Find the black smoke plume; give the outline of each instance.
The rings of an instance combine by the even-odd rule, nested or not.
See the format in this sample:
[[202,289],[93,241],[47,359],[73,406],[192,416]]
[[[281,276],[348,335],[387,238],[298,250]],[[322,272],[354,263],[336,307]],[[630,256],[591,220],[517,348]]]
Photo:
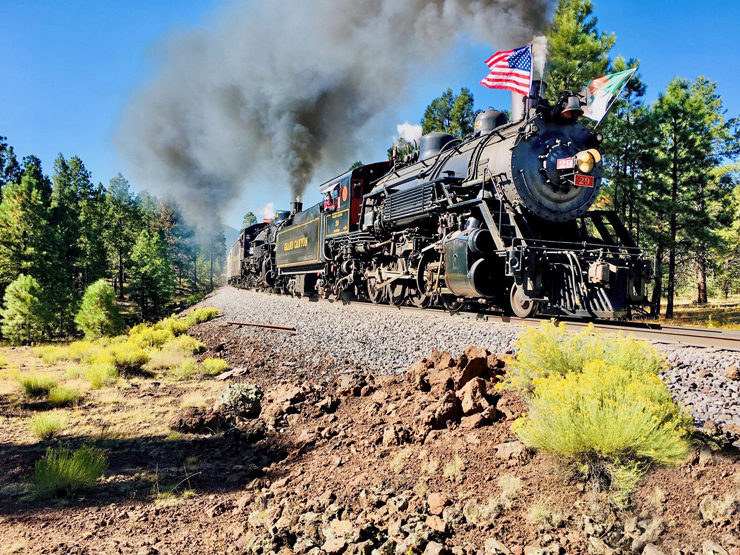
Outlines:
[[250,181],[261,179],[275,185],[287,181],[294,197],[300,196],[320,165],[335,170],[352,162],[366,131],[405,100],[409,82],[440,61],[461,37],[499,49],[525,45],[551,16],[553,0],[257,0],[233,3],[209,25],[171,38],[159,52],[159,72],[129,101],[115,139],[137,181],[155,191],[168,190],[190,206],[218,206],[238,198]]

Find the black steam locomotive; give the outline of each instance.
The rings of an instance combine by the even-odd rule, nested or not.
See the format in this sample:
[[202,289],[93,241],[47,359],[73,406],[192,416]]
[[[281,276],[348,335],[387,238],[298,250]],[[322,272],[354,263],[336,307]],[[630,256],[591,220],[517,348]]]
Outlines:
[[469,303],[494,308],[525,318],[537,312],[593,318],[628,318],[646,302],[646,287],[651,278],[651,266],[614,211],[590,210],[601,186],[602,165],[599,147],[601,139],[577,121],[583,113],[577,96],[566,94],[554,107],[543,99],[544,83],[534,82],[531,95],[512,105],[512,122],[501,112],[487,109],[476,118],[474,134],[462,140],[441,132],[422,136],[419,149],[406,157],[359,167],[321,185],[319,191],[333,196],[327,210],[323,203],[304,210],[299,202],[292,203],[290,212],[278,211],[273,220],[245,228],[229,254],[229,282],[237,287],[258,288],[286,294],[368,299],[374,303],[409,304],[419,307],[442,306],[454,312]]

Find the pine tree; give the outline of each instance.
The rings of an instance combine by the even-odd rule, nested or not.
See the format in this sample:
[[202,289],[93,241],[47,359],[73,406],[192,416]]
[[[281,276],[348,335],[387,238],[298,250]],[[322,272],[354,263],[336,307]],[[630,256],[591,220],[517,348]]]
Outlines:
[[117,289],[119,299],[123,299],[124,293],[123,287],[126,270],[130,260],[130,251],[136,241],[138,232],[141,227],[138,210],[130,191],[128,182],[120,173],[110,181],[106,197],[106,226],[104,236],[105,245],[108,252],[108,256],[115,271],[114,288]]
[[6,289],[3,298],[3,307],[0,315],[2,322],[2,334],[13,344],[27,344],[39,341],[47,325],[48,315],[44,300],[44,293],[38,282],[32,277],[21,273]]
[[655,103],[654,110],[659,123],[659,143],[657,152],[662,164],[656,174],[656,181],[661,188],[669,217],[667,234],[668,254],[668,272],[666,318],[672,318],[676,285],[678,256],[683,253],[694,261],[697,279],[697,295],[699,302],[706,302],[707,252],[717,241],[723,215],[717,211],[717,205],[721,206],[727,191],[722,182],[712,178],[714,172],[724,159],[738,155],[738,138],[733,121],[725,121],[721,98],[716,93],[716,85],[701,76],[694,83],[675,77]]
[[593,16],[593,5],[591,0],[559,0],[553,21],[546,33],[549,53],[545,74],[545,79],[548,84],[546,95],[547,99],[554,103],[558,100],[564,91],[579,92],[591,80],[606,74],[609,66],[608,54],[617,39],[613,34],[599,33],[597,29],[597,18]]
[[53,243],[48,225],[48,213],[43,204],[36,180],[31,175],[24,175],[19,181],[8,183],[3,192],[3,199],[0,205],[0,295],[4,292],[6,287],[21,274],[30,275],[41,281],[49,278],[49,251],[53,249]]
[[82,299],[80,309],[75,319],[78,329],[83,332],[86,340],[94,340],[104,336],[116,335],[122,329],[122,321],[119,309],[115,302],[115,292],[105,279],[100,279],[88,287]]
[[79,219],[80,223],[80,236],[78,240],[80,255],[78,266],[80,273],[80,281],[83,287],[87,287],[108,275],[108,263],[107,252],[104,240],[106,232],[106,191],[101,182],[87,197],[81,199]]
[[459,95],[455,95],[451,89],[447,89],[440,97],[434,99],[427,107],[421,121],[422,131],[425,134],[436,131],[450,133],[461,139],[473,131],[475,117],[480,112],[473,109],[474,98],[468,88],[462,88]]
[[21,173],[21,169],[18,163],[12,146],[8,145],[6,137],[0,136],[0,200],[2,197],[2,189],[9,183],[18,179]]
[[175,291],[175,274],[164,243],[157,234],[152,235],[146,230],[142,230],[131,252],[131,269],[130,292],[132,297],[139,305],[143,321],[152,320],[165,314],[168,304],[172,301]]
[[253,212],[249,211],[244,215],[244,216],[242,224],[242,228],[246,228],[256,224],[257,222],[257,218]]

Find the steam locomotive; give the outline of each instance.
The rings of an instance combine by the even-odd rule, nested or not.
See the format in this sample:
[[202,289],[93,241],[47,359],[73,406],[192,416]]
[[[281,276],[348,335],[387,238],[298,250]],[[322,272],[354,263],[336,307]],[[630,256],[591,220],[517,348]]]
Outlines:
[[615,212],[591,209],[602,183],[601,136],[591,132],[577,120],[583,113],[578,97],[566,92],[554,106],[544,99],[545,83],[535,81],[529,96],[513,98],[511,122],[504,113],[488,109],[476,117],[473,134],[463,139],[437,132],[422,136],[418,150],[409,155],[356,168],[319,186],[319,192],[333,196],[329,211],[322,203],[303,210],[300,202],[291,203],[291,211],[278,211],[273,219],[245,228],[229,254],[228,279],[232,285],[295,295],[369,299],[372,303],[409,304],[419,307],[442,306],[454,312],[469,304],[501,310],[523,318],[539,313],[609,319],[630,318],[647,303],[646,290],[651,278],[651,266]]

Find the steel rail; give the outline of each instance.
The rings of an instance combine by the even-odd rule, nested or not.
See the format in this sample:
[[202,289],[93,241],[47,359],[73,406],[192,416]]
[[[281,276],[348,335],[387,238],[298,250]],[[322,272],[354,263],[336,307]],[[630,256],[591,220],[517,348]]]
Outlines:
[[[594,328],[609,333],[628,333],[639,339],[644,339],[659,344],[671,344],[717,350],[740,351],[740,330],[728,330],[687,326],[667,325],[635,321],[625,322],[598,320],[583,320],[574,318],[541,316],[533,318],[522,318],[498,314],[487,310],[463,311],[453,313],[441,308],[421,308],[409,306],[398,307],[384,304],[374,304],[368,301],[334,301],[329,302],[343,302],[364,309],[374,309],[409,312],[444,318],[473,320],[495,324],[507,324],[519,326],[537,325],[554,319],[565,326],[568,330],[579,331],[592,324]],[[304,297],[302,299],[308,302],[317,302],[315,298],[311,299]],[[272,294],[272,293],[247,290],[253,292]]]

